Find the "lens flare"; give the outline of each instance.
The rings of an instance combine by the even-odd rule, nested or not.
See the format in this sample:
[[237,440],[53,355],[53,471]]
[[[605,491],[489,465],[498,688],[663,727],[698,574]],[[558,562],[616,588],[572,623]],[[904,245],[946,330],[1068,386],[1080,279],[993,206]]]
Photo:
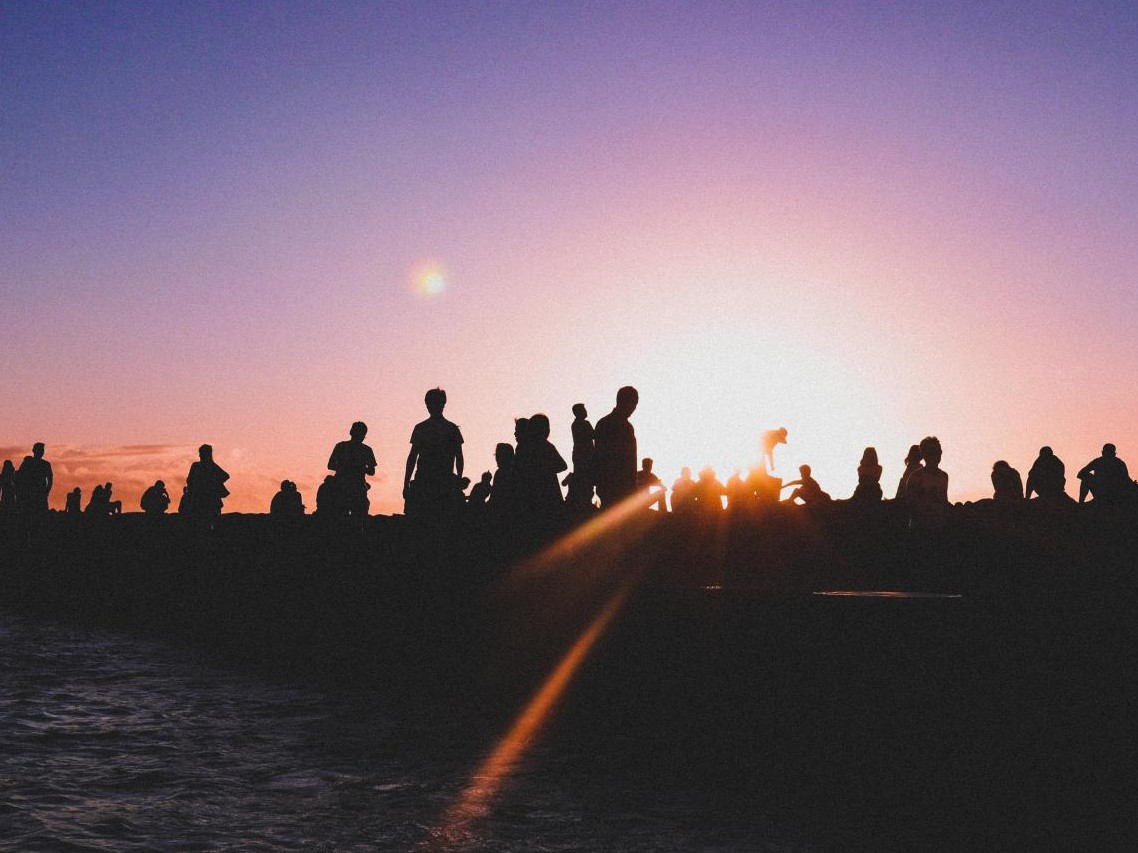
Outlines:
[[418,295],[424,298],[433,298],[442,294],[447,288],[447,278],[445,269],[437,261],[425,261],[415,266],[412,272],[412,282],[413,288]]

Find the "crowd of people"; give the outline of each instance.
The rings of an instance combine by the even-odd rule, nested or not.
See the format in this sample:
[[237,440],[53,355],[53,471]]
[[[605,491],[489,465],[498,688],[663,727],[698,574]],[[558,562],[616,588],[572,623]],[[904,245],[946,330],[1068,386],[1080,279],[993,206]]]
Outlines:
[[[551,422],[545,413],[514,419],[514,443],[498,442],[494,453],[496,470],[484,472],[474,486],[464,474],[463,439],[460,428],[444,416],[447,398],[442,388],[428,390],[424,399],[428,417],[414,426],[404,472],[402,492],[406,516],[413,519],[445,519],[457,513],[516,520],[541,528],[554,526],[635,497],[646,508],[668,513],[667,488],[653,471],[652,458],[638,459],[636,434],[630,419],[639,404],[638,390],[628,385],[618,391],[614,408],[593,425],[583,403],[572,406],[572,469],[550,440]],[[787,443],[788,430],[784,426],[761,434],[759,464],[744,476],[738,471],[723,485],[711,468],[703,468],[695,480],[686,466],[670,489],[671,513],[714,512],[780,502],[816,507],[833,501],[814,477],[810,464],[799,466],[799,478],[785,482],[773,475],[776,446]],[[361,517],[370,514],[369,479],[376,473],[376,456],[365,442],[368,426],[358,421],[349,429],[349,439],[336,443],[327,462],[328,474],[317,491],[315,513],[320,516]],[[940,468],[942,450],[938,438],[929,436],[910,448],[894,496],[913,525],[936,526],[948,509],[948,474]],[[1074,503],[1066,493],[1065,465],[1046,445],[1027,473],[1026,488],[1020,473],[1005,460],[995,461],[991,474],[994,503],[1012,504],[1035,499],[1048,503]],[[55,478],[43,444],[37,442],[18,468],[8,459],[0,470],[0,513],[33,516],[46,513]],[[190,468],[177,509],[180,514],[207,519],[221,514],[230,475],[213,460],[213,448],[205,443]],[[1105,444],[1100,455],[1078,471],[1080,504],[1089,498],[1106,505],[1138,500],[1138,487],[1113,444]],[[849,503],[867,505],[883,501],[882,470],[875,447],[866,447],[857,469],[858,483]],[[78,486],[66,495],[65,512],[101,516],[122,513],[122,501],[112,499],[113,483],[95,486],[84,509]],[[302,517],[307,508],[295,482],[286,479],[270,503],[271,516]],[[141,495],[140,506],[147,515],[165,515],[172,502],[164,482],[159,479]]]

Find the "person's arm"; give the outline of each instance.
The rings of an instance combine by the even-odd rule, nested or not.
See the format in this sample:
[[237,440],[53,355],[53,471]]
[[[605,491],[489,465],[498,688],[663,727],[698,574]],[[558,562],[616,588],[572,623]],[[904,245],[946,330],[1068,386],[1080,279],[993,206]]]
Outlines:
[[376,462],[374,452],[369,449],[368,458],[365,467],[365,474],[372,477],[375,473],[376,467]]
[[[53,471],[50,463],[45,463],[46,467],[46,486],[47,492],[50,492],[53,485]],[[1125,465],[1122,466],[1125,470]]]
[[1095,467],[1095,463],[1098,461],[1097,459],[1090,462],[1078,471],[1077,478],[1081,480],[1085,479],[1093,473]]
[[338,445],[333,448],[333,450],[330,455],[327,465],[328,469],[338,473],[339,467]]
[[462,477],[464,468],[464,458],[461,443],[457,445],[455,455],[455,467],[456,475],[459,479]]
[[413,444],[407,458],[405,469],[405,473],[403,485],[403,493],[405,498],[408,491],[412,475],[415,469],[419,453],[417,447]]

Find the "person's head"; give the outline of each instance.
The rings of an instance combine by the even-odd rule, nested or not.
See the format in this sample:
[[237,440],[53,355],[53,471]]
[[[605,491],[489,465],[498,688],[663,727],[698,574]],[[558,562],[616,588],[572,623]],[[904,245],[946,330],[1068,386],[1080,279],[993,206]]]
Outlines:
[[488,471],[482,472],[481,479],[482,484],[488,485],[492,482],[492,472]]
[[637,407],[639,399],[639,395],[637,389],[632,386],[624,386],[618,390],[616,401],[616,411],[626,418],[634,412]]
[[714,479],[715,475],[714,469],[709,466],[706,466],[699,471],[699,480],[706,481]]
[[514,456],[514,448],[510,443],[501,442],[496,445],[495,452],[495,460],[499,468],[507,467],[512,463]]
[[1108,443],[1103,446],[1102,451],[1102,455],[1105,457],[1114,457],[1116,454],[1116,449],[1115,445],[1111,443]]
[[587,410],[583,403],[575,403],[572,408],[572,412],[576,418],[580,418],[582,419],[587,418]]
[[942,456],[942,449],[938,438],[934,436],[930,436],[923,438],[918,447],[921,460],[927,465],[935,467],[940,463]]
[[515,418],[514,436],[517,443],[521,443],[526,438],[528,438],[529,419],[524,417],[519,418]]
[[873,447],[866,447],[863,452],[863,455],[861,459],[861,464],[866,465],[878,465],[878,455],[876,449]]
[[212,461],[213,449],[211,445],[207,444],[204,444],[199,447],[199,457],[201,461]]
[[799,465],[799,470],[800,474],[803,479],[810,478],[812,471],[811,467],[807,464]]
[[112,483],[109,482],[104,485],[104,493],[108,495],[112,492]]
[[461,491],[465,491],[469,487],[471,482],[469,478],[464,476],[457,479],[458,486]]
[[366,424],[360,420],[352,424],[349,434],[351,439],[358,442],[362,441],[366,436],[368,429]]
[[280,483],[280,488],[281,492],[289,490],[290,481],[285,480]]
[[81,488],[77,486],[72,490],[72,494],[79,495],[81,494]]
[[904,461],[906,466],[915,464],[919,462],[921,458],[921,450],[919,444],[915,444],[910,447]]
[[994,463],[993,468],[993,473],[1001,473],[1006,470],[1011,468],[1008,462],[1004,460],[999,460]]
[[778,438],[781,444],[786,442],[788,435],[788,431],[786,427],[780,427],[777,431]]
[[651,472],[654,463],[652,458],[646,457],[642,460],[643,470],[647,472]]
[[10,459],[8,460],[4,460],[2,468],[3,473],[8,475],[14,474],[14,467],[13,463]]
[[530,436],[535,440],[543,440],[547,439],[550,433],[551,426],[548,416],[542,413],[536,413],[529,420],[528,429]]
[[427,410],[431,416],[441,416],[446,404],[447,400],[445,391],[437,387],[426,392],[424,400]]
[[686,466],[681,469],[681,473],[680,475],[681,479],[691,479],[691,468]]
[[1049,446],[1042,446],[1039,451],[1039,457],[1044,458],[1050,457],[1054,455],[1053,449]]
[[45,450],[45,446],[42,442],[38,442],[33,445],[32,451],[35,458],[39,459],[43,457]]
[[157,480],[154,484],[156,488],[160,489],[164,489],[166,488],[165,484],[163,480]]

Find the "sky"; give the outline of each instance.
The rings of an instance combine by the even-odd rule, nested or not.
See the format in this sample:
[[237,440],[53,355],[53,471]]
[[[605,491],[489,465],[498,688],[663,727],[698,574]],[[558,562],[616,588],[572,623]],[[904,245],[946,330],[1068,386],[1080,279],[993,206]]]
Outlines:
[[989,497],[991,463],[1004,458],[1025,475],[1041,445],[1051,444],[1072,474],[1111,440],[1123,459],[1138,460],[1138,6],[1115,4],[496,3],[32,3],[0,1],[0,299],[6,343],[0,369],[0,456],[18,462],[40,440],[56,466],[55,507],[69,488],[112,480],[128,511],[157,477],[177,493],[203,441],[232,476],[226,510],[264,512],[281,479],[296,480],[311,509],[331,447],[362,419],[380,464],[371,493],[373,512],[398,512],[407,443],[429,387],[448,391],[447,415],[463,429],[468,475],[492,468],[494,443],[511,439],[513,417],[549,413],[555,443],[568,460],[572,403],[585,402],[594,421],[611,409],[620,385],[639,387],[638,445],[669,483],[684,465],[730,471],[757,463],[762,430],[787,426],[776,469],[790,478],[802,462],[835,498],[851,494],[862,449],[877,447],[891,495],[908,446],[929,433],[941,437],[952,500]]

